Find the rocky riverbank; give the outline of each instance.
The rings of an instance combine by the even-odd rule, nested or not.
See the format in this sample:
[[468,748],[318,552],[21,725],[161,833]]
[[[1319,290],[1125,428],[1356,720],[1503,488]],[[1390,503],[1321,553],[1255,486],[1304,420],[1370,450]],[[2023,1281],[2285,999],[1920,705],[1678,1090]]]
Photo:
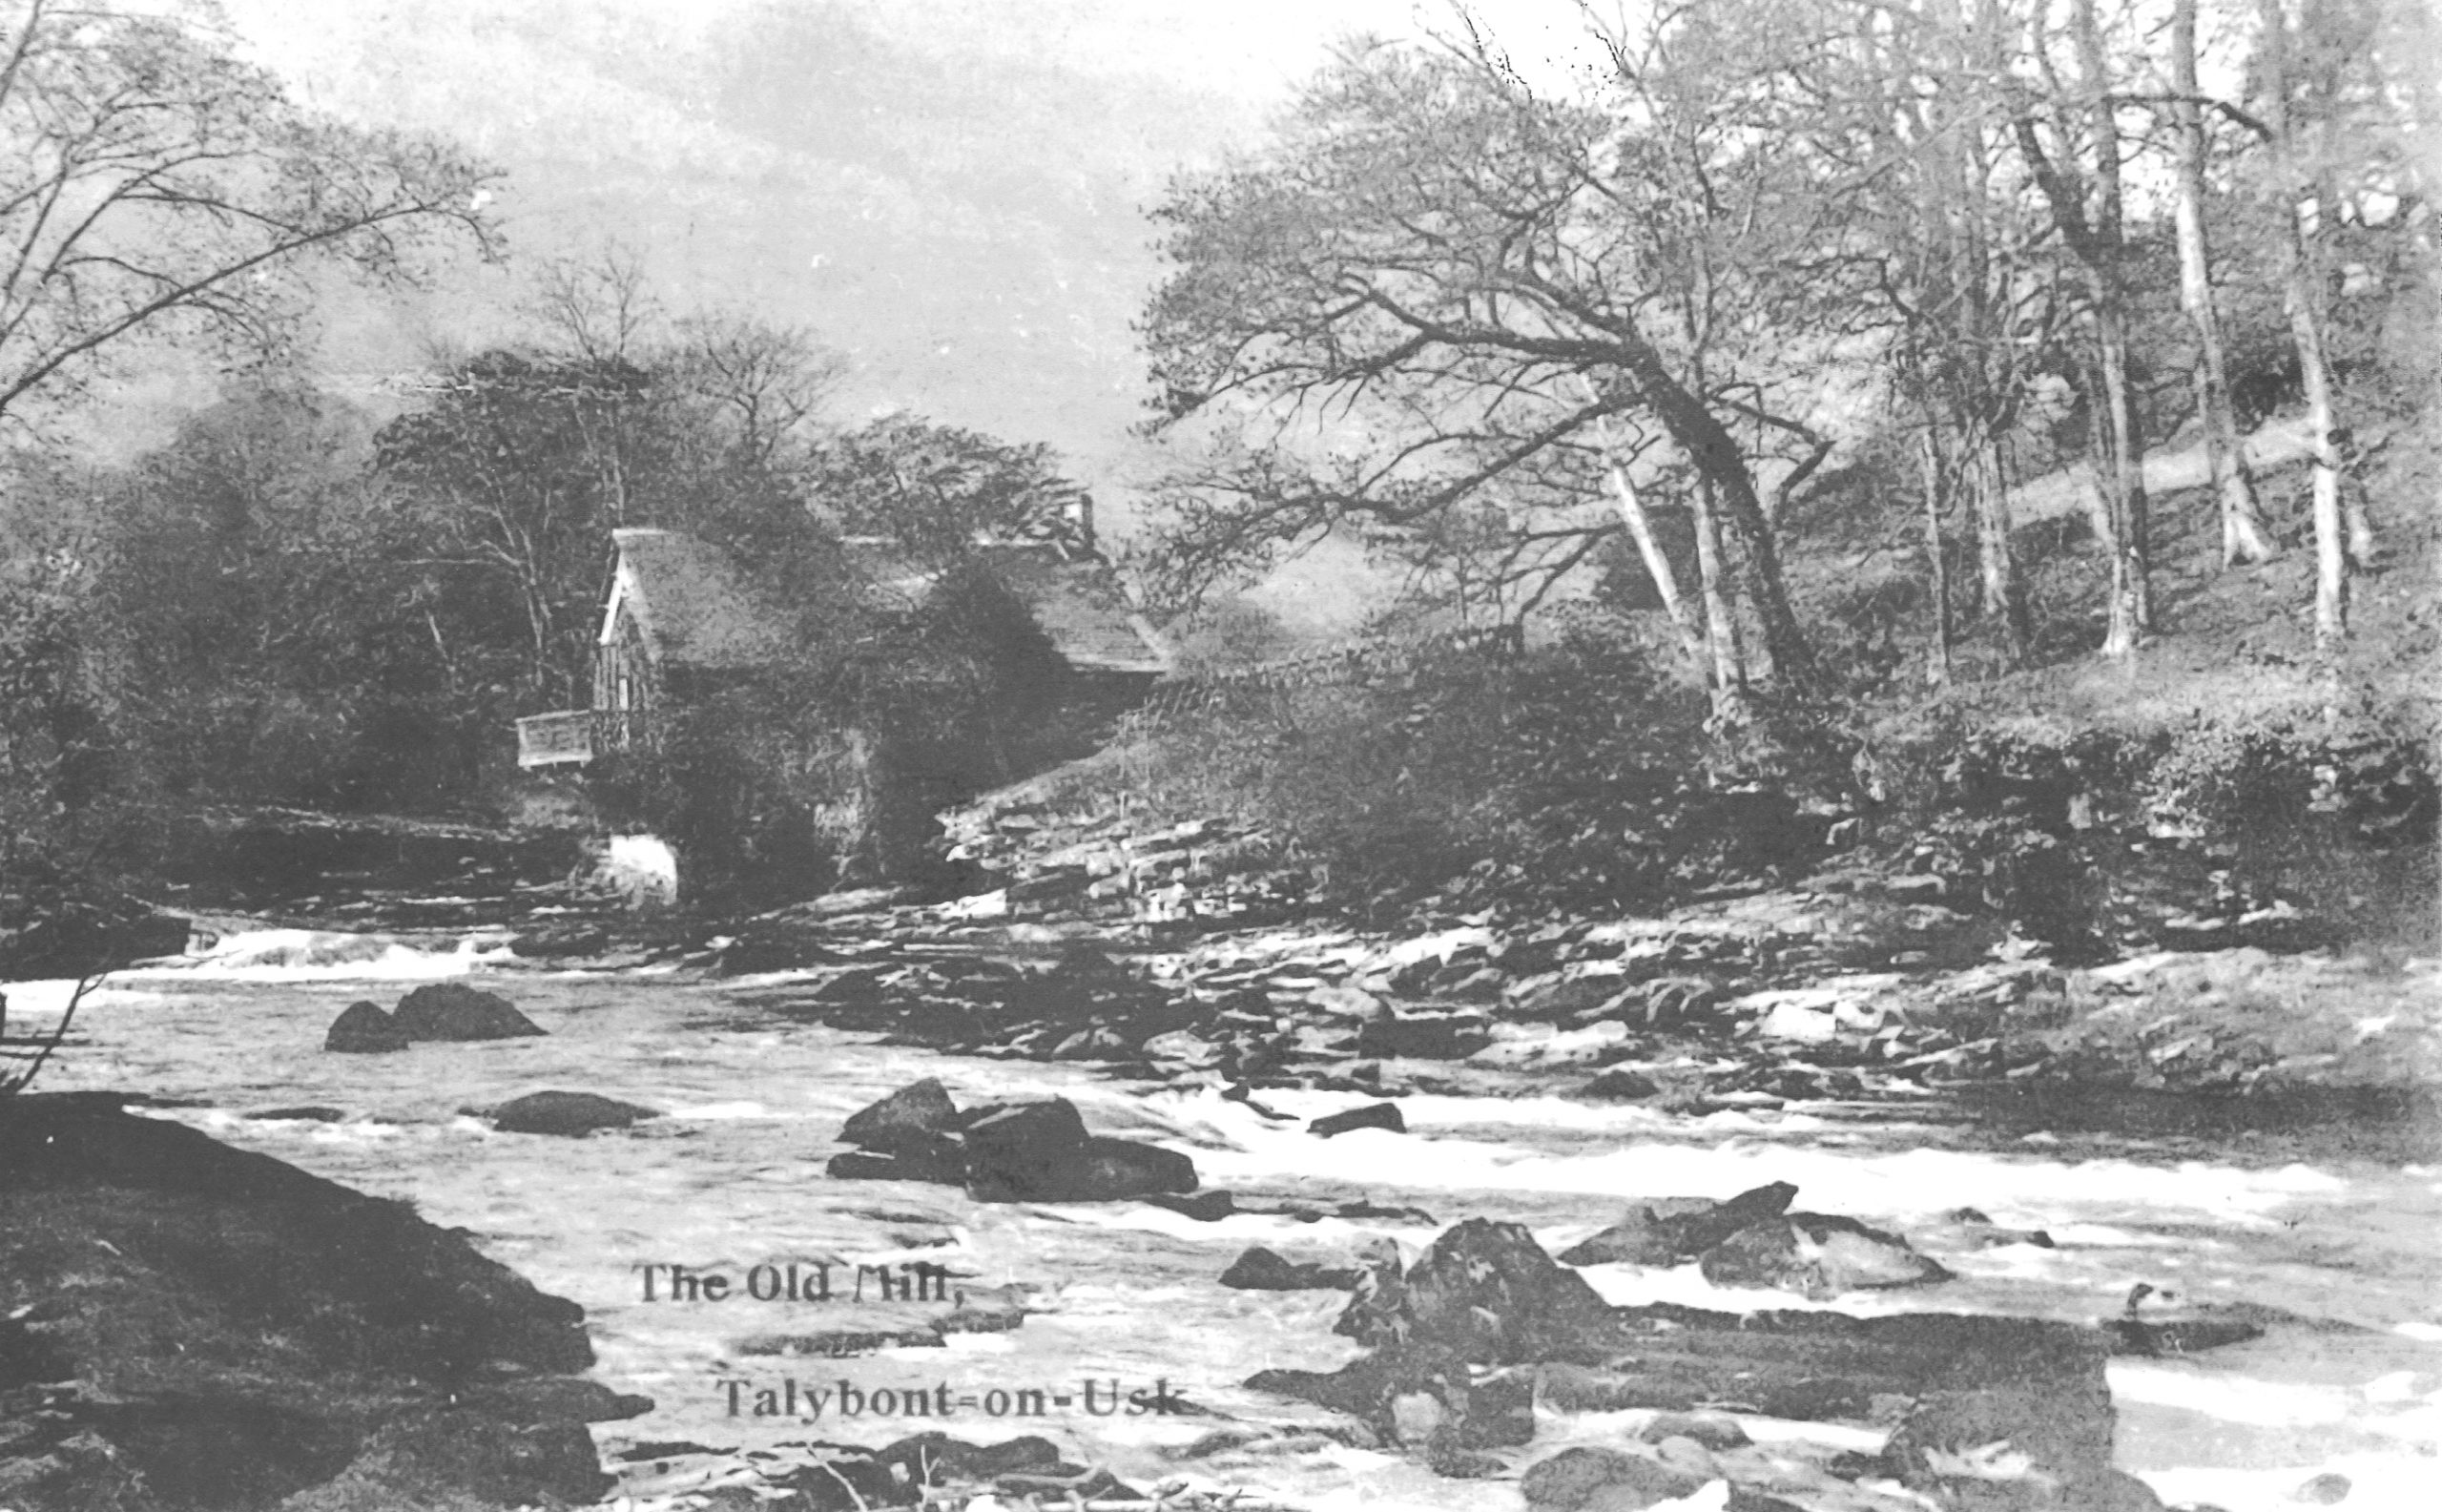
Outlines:
[[2366,951],[2164,950],[2068,969],[2026,953],[2001,924],[1853,874],[1685,906],[1658,918],[1504,920],[1491,912],[1420,920],[1414,932],[1372,932],[1314,924],[1205,930],[1186,938],[1079,919],[1024,920],[1007,893],[929,906],[782,913],[750,922],[688,958],[706,968],[758,974],[747,999],[776,1013],[942,1049],[1104,1064],[1122,1073],[1252,1090],[1300,1085],[1373,1094],[1551,1090],[1678,1111],[1978,1097],[1999,1116],[2038,1102],[2059,1110],[2115,1099],[2125,1115],[2224,1123],[2328,1117],[2340,1106],[2431,1134],[2433,1087],[2442,1084],[2442,963]]
[[88,1092],[0,1099],[0,1503],[31,1512],[191,1512],[196,1509],[360,1512],[404,1508],[481,1509],[591,1502],[610,1486],[585,1424],[648,1413],[652,1403],[584,1378],[594,1358],[579,1306],[545,1293],[410,1212],[136,1110],[142,1100]]

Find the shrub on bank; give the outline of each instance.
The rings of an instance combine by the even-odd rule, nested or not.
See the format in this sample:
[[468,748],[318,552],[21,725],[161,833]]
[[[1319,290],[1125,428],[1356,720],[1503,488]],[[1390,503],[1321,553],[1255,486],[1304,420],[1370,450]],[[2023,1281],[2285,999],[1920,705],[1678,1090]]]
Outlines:
[[2170,918],[2200,930],[2249,918],[2288,917],[2298,944],[2432,930],[2437,797],[2426,738],[2404,718],[2359,701],[2192,720],[2177,728],[2087,729],[2063,736],[1992,727],[1953,710],[1884,756],[1892,779],[1876,848],[1892,870],[1943,878],[1947,901],[2004,915],[2072,958],[2133,942]]
[[1128,803],[1160,820],[1214,816],[1264,827],[1284,861],[1303,866],[1333,902],[1388,907],[1430,890],[1557,906],[1635,909],[1727,880],[1803,870],[1824,852],[1836,783],[1818,731],[1777,741],[1759,724],[1733,759],[1708,730],[1705,699],[1658,673],[1637,646],[1595,622],[1578,624],[1548,647],[1438,643],[1302,672],[1193,682],[1129,723],[1120,774]]

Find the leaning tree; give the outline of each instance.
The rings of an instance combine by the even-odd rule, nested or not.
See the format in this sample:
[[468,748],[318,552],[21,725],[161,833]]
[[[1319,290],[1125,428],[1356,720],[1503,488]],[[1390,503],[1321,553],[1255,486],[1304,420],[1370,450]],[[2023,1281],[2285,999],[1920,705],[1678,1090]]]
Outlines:
[[[1749,614],[1771,673],[1792,686],[1813,681],[1817,664],[1784,587],[1778,517],[1832,449],[1811,416],[1839,348],[1843,282],[1862,275],[1843,257],[1845,200],[1824,194],[1820,163],[1783,152],[1752,127],[1773,110],[1770,78],[1705,66],[1724,53],[1700,14],[1683,14],[1633,38],[1595,34],[1603,79],[1579,97],[1546,95],[1480,36],[1436,46],[1360,45],[1314,81],[1270,148],[1248,160],[1176,181],[1159,211],[1170,270],[1141,322],[1161,396],[1152,427],[1194,460],[1172,480],[1161,556],[1189,588],[1256,566],[1280,548],[1349,531],[1416,551],[1490,555],[1503,613],[1530,610],[1612,537],[1633,538],[1717,695],[1748,673],[1737,625]],[[1655,489],[1686,505],[1696,536],[1704,627],[1651,528]]]

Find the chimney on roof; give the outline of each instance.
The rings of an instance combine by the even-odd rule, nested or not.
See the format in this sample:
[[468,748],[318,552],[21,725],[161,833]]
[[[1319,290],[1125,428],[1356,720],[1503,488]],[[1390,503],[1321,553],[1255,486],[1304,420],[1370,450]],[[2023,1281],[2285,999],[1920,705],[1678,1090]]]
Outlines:
[[1096,549],[1093,503],[1089,493],[1080,490],[1063,507],[1064,536],[1076,544],[1081,551],[1091,554]]

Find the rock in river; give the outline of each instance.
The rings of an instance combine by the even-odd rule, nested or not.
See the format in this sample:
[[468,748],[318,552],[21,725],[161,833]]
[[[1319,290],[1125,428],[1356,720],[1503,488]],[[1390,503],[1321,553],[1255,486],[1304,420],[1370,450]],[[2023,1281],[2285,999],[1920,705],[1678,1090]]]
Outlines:
[[[1408,1343],[1442,1351],[1457,1358],[1480,1363],[1510,1363],[1563,1356],[1583,1347],[1587,1336],[1607,1331],[1612,1312],[1583,1278],[1552,1260],[1521,1225],[1471,1218],[1445,1232],[1397,1281],[1397,1330]],[[1386,1341],[1377,1336],[1387,1314],[1379,1297],[1354,1302],[1335,1329],[1368,1344]]]
[[1232,1289],[1268,1291],[1349,1290],[1356,1285],[1359,1273],[1353,1268],[1333,1268],[1311,1262],[1294,1264],[1263,1246],[1249,1248],[1222,1274],[1219,1284]]
[[1726,1200],[1686,1197],[1645,1199],[1631,1205],[1619,1222],[1564,1252],[1559,1258],[1567,1265],[1620,1263],[1668,1267],[1695,1258],[1749,1226],[1779,1216],[1794,1198],[1797,1189],[1790,1183],[1775,1183],[1747,1191]]
[[849,1116],[840,1129],[840,1141],[865,1149],[889,1152],[911,1141],[922,1143],[957,1130],[960,1112],[942,1081],[928,1077],[898,1090]]
[[1137,1142],[1088,1135],[1075,1107],[1064,1098],[983,1108],[971,1114],[963,1130],[966,1191],[979,1201],[1113,1201],[1157,1193],[1194,1191],[1198,1182],[1192,1161],[1185,1155]]
[[598,1129],[625,1128],[641,1121],[661,1116],[657,1110],[588,1093],[545,1090],[517,1098],[484,1112],[501,1132],[580,1137]]
[[1905,1239],[1843,1216],[1798,1212],[1748,1227],[1705,1253],[1700,1266],[1706,1278],[1717,1286],[1768,1287],[1798,1292],[1818,1301],[1849,1291],[1926,1284],[1951,1279],[1949,1271],[1913,1249]]
[[390,1014],[372,1002],[362,1001],[349,1005],[331,1025],[326,1034],[324,1050],[344,1053],[381,1053],[406,1049],[411,1042]]
[[1578,1512],[1582,1509],[1600,1508],[1602,1512],[1630,1512],[1691,1494],[1703,1483],[1700,1480],[1653,1459],[1606,1448],[1578,1447],[1562,1451],[1527,1469],[1520,1486],[1529,1507],[1538,1512]]
[[534,1287],[400,1203],[370,1198],[259,1154],[232,1150],[175,1121],[128,1115],[114,1095],[31,1095],[0,1102],[0,1380],[40,1383],[41,1411],[16,1414],[0,1444],[0,1480],[9,1505],[165,1512],[202,1507],[318,1512],[395,1507],[485,1509],[592,1502],[610,1488],[584,1422],[649,1411],[651,1403],[569,1377],[592,1363],[582,1309]]
[[436,983],[418,987],[403,998],[392,1020],[402,1034],[412,1041],[486,1041],[543,1035],[547,1032],[521,1014],[507,999],[456,983]]
[[1309,1122],[1309,1130],[1318,1136],[1327,1137],[1364,1129],[1376,1129],[1403,1133],[1406,1129],[1402,1113],[1396,1103],[1383,1102],[1348,1109],[1315,1118]]

